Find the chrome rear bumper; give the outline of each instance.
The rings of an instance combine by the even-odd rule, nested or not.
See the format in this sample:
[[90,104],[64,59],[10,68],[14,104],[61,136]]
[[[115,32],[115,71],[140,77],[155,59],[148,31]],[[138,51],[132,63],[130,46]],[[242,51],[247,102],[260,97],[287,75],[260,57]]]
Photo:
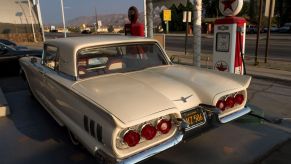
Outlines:
[[[131,164],[139,162],[157,154],[176,145],[182,141],[184,136],[184,132],[182,127],[178,128],[182,131],[177,131],[175,136],[171,139],[154,147],[139,153],[130,157],[129,158],[118,161],[117,162],[117,163],[124,164]],[[229,122],[238,118],[249,113],[251,110],[249,107],[245,106],[244,108],[240,110],[229,115],[222,117],[218,117],[220,116],[216,115],[218,118],[218,122],[219,124],[223,124]],[[181,123],[180,127],[182,125]]]
[[179,132],[177,132],[176,136],[175,136],[171,139],[163,143],[152,148],[148,150],[146,150],[128,158],[121,161],[118,161],[118,163],[123,164],[131,164],[136,163],[148,158],[157,154],[176,145],[181,142],[183,138],[183,134]]
[[249,113],[250,111],[251,113],[251,109],[249,107],[245,106],[244,108],[238,111],[226,116],[222,117],[217,116],[219,117],[218,118],[221,124],[222,123],[226,123],[236,119],[240,117]]

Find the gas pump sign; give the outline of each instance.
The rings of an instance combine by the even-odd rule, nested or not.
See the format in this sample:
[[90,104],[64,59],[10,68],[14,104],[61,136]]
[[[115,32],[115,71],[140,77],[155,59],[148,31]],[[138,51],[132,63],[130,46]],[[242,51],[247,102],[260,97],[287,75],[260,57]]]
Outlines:
[[221,52],[229,52],[230,38],[230,33],[226,32],[219,32],[218,34],[217,32],[216,38],[217,42],[216,40],[216,51]]

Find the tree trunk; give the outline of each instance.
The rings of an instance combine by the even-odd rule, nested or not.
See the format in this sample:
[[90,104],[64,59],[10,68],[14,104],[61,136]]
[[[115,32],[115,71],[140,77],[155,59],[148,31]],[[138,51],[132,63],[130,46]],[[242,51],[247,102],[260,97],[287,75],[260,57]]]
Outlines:
[[201,53],[201,27],[202,9],[202,0],[194,0],[193,17],[193,42],[194,46],[193,47],[194,51],[193,58],[193,64],[198,67],[200,67]]
[[152,0],[146,0],[146,19],[147,25],[144,26],[147,26],[147,37],[149,38],[153,38],[153,5]]

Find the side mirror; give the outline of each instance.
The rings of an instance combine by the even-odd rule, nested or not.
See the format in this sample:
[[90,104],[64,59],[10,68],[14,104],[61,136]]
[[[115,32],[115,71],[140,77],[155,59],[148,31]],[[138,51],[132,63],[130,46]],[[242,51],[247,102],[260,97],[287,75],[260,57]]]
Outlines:
[[34,64],[37,62],[37,58],[33,57],[30,59],[30,61],[33,65]]

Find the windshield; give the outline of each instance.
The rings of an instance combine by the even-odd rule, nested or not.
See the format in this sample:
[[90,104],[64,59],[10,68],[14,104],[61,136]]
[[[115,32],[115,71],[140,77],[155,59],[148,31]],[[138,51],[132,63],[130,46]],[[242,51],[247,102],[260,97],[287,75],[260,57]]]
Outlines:
[[137,44],[123,45],[103,47],[94,47],[82,49],[78,54],[77,59],[77,64],[78,74],[79,78],[85,78],[104,74],[117,73],[123,73],[128,72],[145,69],[146,68],[164,65],[168,63],[159,47],[154,43],[149,43],[145,44]]

